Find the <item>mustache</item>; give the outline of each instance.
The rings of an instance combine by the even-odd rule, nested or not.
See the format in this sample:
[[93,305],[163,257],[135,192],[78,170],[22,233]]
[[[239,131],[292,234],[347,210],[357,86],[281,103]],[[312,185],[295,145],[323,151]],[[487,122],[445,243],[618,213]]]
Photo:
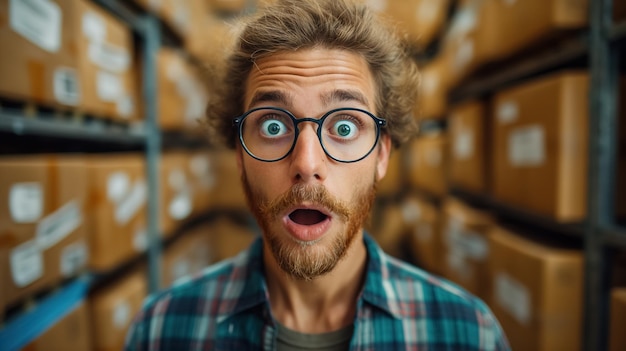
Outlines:
[[348,219],[352,213],[349,206],[334,197],[328,192],[324,186],[320,185],[312,185],[296,184],[276,199],[264,203],[259,206],[260,213],[267,216],[275,217],[279,215],[289,208],[296,206],[304,202],[307,202],[325,208],[344,219]]

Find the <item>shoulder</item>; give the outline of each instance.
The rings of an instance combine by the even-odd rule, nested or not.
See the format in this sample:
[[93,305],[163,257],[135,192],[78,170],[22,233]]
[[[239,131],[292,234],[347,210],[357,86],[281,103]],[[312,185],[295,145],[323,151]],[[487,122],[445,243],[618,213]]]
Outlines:
[[236,303],[239,295],[228,294],[227,290],[233,285],[233,277],[237,269],[237,257],[211,265],[195,276],[176,283],[171,287],[161,292],[152,295],[145,299],[141,310],[135,317],[127,336],[127,350],[147,350],[156,345],[162,348],[172,342],[181,346],[180,342],[190,342],[198,336],[191,335],[200,325],[204,331],[203,336],[208,341],[215,332],[217,327],[217,320],[223,306]]

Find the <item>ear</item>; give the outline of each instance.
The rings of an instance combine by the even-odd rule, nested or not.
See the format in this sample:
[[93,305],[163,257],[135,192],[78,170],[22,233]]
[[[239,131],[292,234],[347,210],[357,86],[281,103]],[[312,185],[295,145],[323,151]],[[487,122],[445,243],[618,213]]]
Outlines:
[[377,161],[377,165],[376,180],[377,182],[383,179],[386,173],[388,165],[391,149],[391,137],[387,134],[382,134],[379,143],[379,147]]

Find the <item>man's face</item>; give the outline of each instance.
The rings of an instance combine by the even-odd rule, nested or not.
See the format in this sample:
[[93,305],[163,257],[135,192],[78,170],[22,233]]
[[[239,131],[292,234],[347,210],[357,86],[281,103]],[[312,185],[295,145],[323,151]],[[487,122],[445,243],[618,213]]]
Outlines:
[[[299,125],[300,133],[293,151],[284,159],[274,162],[262,162],[251,157],[238,145],[238,161],[248,202],[262,229],[266,247],[281,268],[294,278],[309,280],[331,271],[344,256],[357,237],[361,237],[363,224],[369,213],[375,194],[375,183],[385,175],[391,142],[387,136],[382,136],[375,150],[361,161],[353,163],[341,163],[333,160],[325,154],[316,133],[317,125],[305,122]],[[266,106],[285,108],[298,118],[309,117],[318,118],[331,109],[346,107],[359,108],[375,113],[375,84],[367,63],[358,55],[344,50],[315,48],[275,54],[257,61],[246,83],[245,110]]]

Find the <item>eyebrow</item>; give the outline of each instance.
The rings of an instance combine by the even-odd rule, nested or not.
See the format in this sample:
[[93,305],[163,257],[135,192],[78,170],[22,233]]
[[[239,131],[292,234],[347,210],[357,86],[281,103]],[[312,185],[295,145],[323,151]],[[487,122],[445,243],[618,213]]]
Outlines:
[[288,108],[292,106],[290,99],[285,92],[275,90],[275,91],[256,92],[252,98],[250,102],[250,106],[253,106],[261,102],[275,102],[280,103],[284,106]]
[[322,102],[327,105],[338,102],[355,101],[360,103],[365,106],[369,106],[367,98],[358,90],[353,90],[337,89],[330,92],[322,94],[321,95]]

